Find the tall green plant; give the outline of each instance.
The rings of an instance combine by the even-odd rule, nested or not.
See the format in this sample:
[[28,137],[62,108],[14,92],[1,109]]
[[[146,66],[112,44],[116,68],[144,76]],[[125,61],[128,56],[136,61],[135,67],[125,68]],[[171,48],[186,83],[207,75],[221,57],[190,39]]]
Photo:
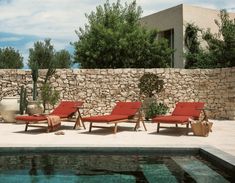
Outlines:
[[59,97],[59,92],[53,89],[51,85],[48,83],[44,83],[41,88],[41,97],[43,101],[44,104],[49,104],[53,106],[53,108],[58,101],[60,96]]
[[200,54],[201,50],[199,46],[200,46],[200,43],[198,37],[198,33],[202,31],[199,27],[192,23],[187,23],[186,26],[185,31],[185,35],[184,42],[187,49],[186,60],[185,68],[191,68],[196,67],[196,66],[199,61],[200,57],[196,56]]
[[54,57],[56,64],[56,68],[70,68],[72,65],[72,58],[69,52],[68,51],[63,49],[64,50],[57,51],[54,56]]
[[7,48],[0,48],[0,69],[21,69],[23,66],[23,58],[20,54],[19,51],[14,49],[15,48],[9,47],[5,47]]
[[88,19],[88,23],[83,30],[81,27],[76,33],[79,37],[78,41],[74,43],[75,51],[75,62],[79,63],[82,68],[146,68],[169,67],[171,60],[172,49],[168,47],[167,41],[163,39],[157,40],[157,30],[148,30],[142,26],[141,27],[140,21],[142,10],[135,1],[121,5],[120,0],[117,0],[117,2],[112,4],[107,1],[102,5],[98,6],[95,11],[91,12],[88,16],[86,13],[86,18]]
[[156,99],[153,98],[154,94],[155,93],[159,93],[163,88],[163,84],[164,84],[163,80],[159,79],[159,78],[156,74],[150,73],[146,73],[140,78],[138,86],[140,90],[140,95],[144,94],[146,98],[144,99],[143,103],[143,107],[142,107],[145,114],[145,116],[147,120],[153,116],[156,112],[156,103],[157,105]]
[[208,45],[208,49],[211,55],[213,55],[214,61],[215,59],[215,64],[213,64],[217,67],[234,67],[235,65],[235,21],[232,19],[230,19],[229,15],[226,10],[221,10],[219,15],[220,21],[219,20],[215,20],[215,24],[217,25],[219,31],[215,34],[212,34],[209,29],[204,33],[203,38],[207,43]]

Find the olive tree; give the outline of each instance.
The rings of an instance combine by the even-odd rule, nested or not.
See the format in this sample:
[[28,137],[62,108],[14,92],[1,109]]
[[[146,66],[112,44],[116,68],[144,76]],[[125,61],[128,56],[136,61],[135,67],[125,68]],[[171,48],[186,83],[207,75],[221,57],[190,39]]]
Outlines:
[[18,51],[11,47],[8,47],[4,48],[0,48],[0,69],[19,69],[23,67],[23,58],[20,54],[19,51]]

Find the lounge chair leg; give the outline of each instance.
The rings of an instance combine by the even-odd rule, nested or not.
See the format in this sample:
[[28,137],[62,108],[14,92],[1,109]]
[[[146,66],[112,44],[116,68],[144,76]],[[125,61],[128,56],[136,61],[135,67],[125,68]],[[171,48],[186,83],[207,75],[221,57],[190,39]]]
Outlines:
[[160,123],[158,123],[157,128],[157,133],[159,133],[160,125]]
[[136,130],[138,129],[140,125],[139,126],[139,122],[136,122],[136,124],[134,128],[134,131],[138,131]]
[[79,113],[80,126],[82,123],[83,128],[86,129],[85,125],[82,119],[80,112]]
[[25,130],[26,132],[28,128],[28,123],[26,123]]
[[178,126],[178,124],[174,124],[176,125],[177,128]]
[[147,130],[144,120],[142,120],[142,123],[144,127],[145,131],[147,131]]
[[140,128],[140,118],[138,118],[136,124],[134,128],[134,131],[137,131],[138,128]]
[[73,129],[76,129],[77,123],[75,122]]
[[189,123],[186,124],[187,132],[186,130],[186,135],[188,135],[189,131]]
[[117,123],[115,123],[114,130],[114,134],[116,134],[117,130]]
[[82,125],[83,125],[84,129],[86,129],[85,125],[83,121],[81,121]]
[[84,122],[80,119],[77,119],[73,128],[74,129],[76,129],[78,125],[80,127],[82,123],[83,128],[86,129]]
[[134,129],[136,132],[139,127],[140,129],[140,124],[142,121],[142,123],[144,127],[145,131],[147,131],[147,129],[144,121],[142,117],[143,116],[139,116],[135,126]]
[[89,132],[91,132],[92,126],[92,122],[90,123]]
[[77,126],[81,127],[81,124],[85,130],[86,129],[84,124],[82,120],[80,112],[78,114],[77,120],[76,118],[75,124],[73,128],[74,129],[78,128],[77,127]]

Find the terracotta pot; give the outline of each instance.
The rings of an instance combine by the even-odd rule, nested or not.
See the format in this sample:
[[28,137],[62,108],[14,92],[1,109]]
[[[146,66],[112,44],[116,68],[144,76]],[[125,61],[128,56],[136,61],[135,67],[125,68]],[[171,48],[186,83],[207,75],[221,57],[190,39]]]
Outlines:
[[38,101],[29,101],[27,107],[27,113],[30,115],[38,114],[42,114],[44,110],[44,108],[42,104],[42,102]]

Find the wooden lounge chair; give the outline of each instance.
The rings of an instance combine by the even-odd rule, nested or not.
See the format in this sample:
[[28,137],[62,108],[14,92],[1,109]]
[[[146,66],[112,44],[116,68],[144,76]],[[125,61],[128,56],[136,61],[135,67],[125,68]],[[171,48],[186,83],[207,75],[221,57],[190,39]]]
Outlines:
[[[41,114],[29,116],[16,116],[16,120],[24,122],[26,124],[25,129],[26,132],[29,126],[38,127],[46,127],[41,125],[40,126],[36,124],[45,123],[47,122],[47,116],[59,116],[61,120],[65,121],[73,117],[76,112],[78,112],[78,116],[75,122],[74,128],[75,130],[76,126],[77,126],[82,124],[85,129],[85,127],[81,120],[81,115],[79,111],[79,109],[83,104],[83,102],[77,101],[61,101],[61,103],[49,114]],[[48,122],[47,131],[51,131],[49,130],[54,128],[53,127],[52,128]]]
[[203,109],[204,105],[204,103],[202,102],[178,102],[174,110],[171,115],[167,116],[158,116],[152,119],[152,122],[158,124],[157,129],[157,133],[159,133],[160,125],[161,123],[170,124],[175,124],[177,128],[178,126],[178,124],[185,125],[186,125],[187,131],[187,135],[189,130],[190,119],[194,119],[195,120],[199,119],[200,114]]
[[[137,130],[140,126],[141,121],[143,125],[146,131],[147,131],[144,121],[143,122],[140,110],[141,106],[141,102],[117,102],[116,105],[112,111],[111,114],[107,115],[102,115],[86,117],[82,118],[83,124],[84,122],[88,122],[90,123],[89,132],[91,132],[92,128],[92,127],[103,128],[107,128],[104,126],[93,126],[93,123],[97,123],[102,124],[100,123],[114,124],[114,133],[118,132],[117,131],[117,129],[118,123],[125,122],[131,122],[133,119],[136,124],[134,129]],[[137,119],[135,120],[134,118],[136,115]]]

